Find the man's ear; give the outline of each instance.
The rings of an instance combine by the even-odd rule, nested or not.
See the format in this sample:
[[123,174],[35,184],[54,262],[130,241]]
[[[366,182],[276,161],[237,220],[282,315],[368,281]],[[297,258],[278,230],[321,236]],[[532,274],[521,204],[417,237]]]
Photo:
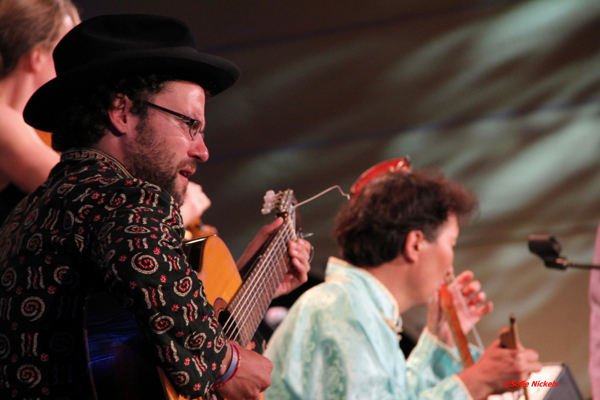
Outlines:
[[413,230],[408,233],[405,244],[404,248],[404,252],[406,260],[410,262],[415,263],[418,259],[420,254],[420,250],[422,250],[423,240],[425,240],[425,237],[422,231],[418,230]]
[[109,129],[114,135],[121,136],[130,131],[132,122],[130,111],[132,106],[131,100],[126,96],[122,94],[117,94],[108,112],[108,114],[111,124]]

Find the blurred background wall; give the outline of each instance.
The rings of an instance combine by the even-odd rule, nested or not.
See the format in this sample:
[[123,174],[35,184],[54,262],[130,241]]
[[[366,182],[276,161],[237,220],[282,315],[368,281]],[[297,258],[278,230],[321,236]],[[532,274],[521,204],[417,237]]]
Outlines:
[[[473,190],[480,198],[480,213],[471,225],[463,229],[457,248],[455,270],[472,269],[495,304],[495,311],[478,325],[485,344],[490,344],[513,311],[517,316],[523,345],[537,349],[543,361],[567,361],[586,398],[591,394],[587,372],[589,315],[587,299],[588,272],[547,270],[527,249],[528,233],[548,233],[558,237],[569,260],[591,263],[594,237],[600,214],[600,2],[592,0],[444,0],[299,1],[117,0],[75,0],[84,19],[107,13],[150,13],[179,17],[193,28],[198,47],[234,61],[243,71],[235,87],[210,101],[207,107],[206,141],[212,157],[194,176],[214,203],[203,219],[216,227],[236,258],[259,228],[273,218],[260,215],[264,191],[292,188],[301,201],[335,184],[346,190],[364,169],[382,160],[409,154],[415,168],[436,167]],[[337,253],[330,235],[334,216],[345,198],[332,192],[300,208],[305,230],[316,248],[311,278],[321,280],[327,257]],[[424,323],[423,309],[406,316],[406,332],[416,335]]]

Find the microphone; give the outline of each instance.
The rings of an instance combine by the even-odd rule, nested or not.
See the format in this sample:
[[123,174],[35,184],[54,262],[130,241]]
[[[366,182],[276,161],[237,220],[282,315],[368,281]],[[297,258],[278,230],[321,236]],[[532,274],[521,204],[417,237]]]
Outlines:
[[565,270],[569,267],[583,269],[600,269],[600,266],[596,265],[574,263],[567,260],[566,257],[561,257],[560,254],[562,247],[559,241],[553,236],[545,234],[530,234],[528,237],[528,246],[530,251],[538,256],[543,260],[546,267]]

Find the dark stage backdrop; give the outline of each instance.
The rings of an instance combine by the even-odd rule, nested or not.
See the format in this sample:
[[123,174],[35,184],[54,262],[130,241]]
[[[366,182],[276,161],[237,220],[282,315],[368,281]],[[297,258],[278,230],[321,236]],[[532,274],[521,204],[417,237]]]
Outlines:
[[[523,345],[537,348],[543,361],[567,361],[585,395],[589,397],[587,272],[547,270],[527,249],[526,235],[537,232],[554,234],[563,242],[564,254],[574,261],[591,262],[594,236],[599,217],[600,179],[600,2],[594,0],[486,1],[462,0],[283,1],[133,0],[76,0],[84,19],[106,13],[153,13],[178,17],[192,26],[198,46],[236,62],[243,70],[240,81],[229,91],[211,100],[207,107],[207,141],[212,157],[192,179],[202,185],[214,204],[203,219],[216,226],[236,257],[261,226],[272,219],[259,214],[265,190],[293,188],[301,201],[335,184],[346,190],[361,172],[378,161],[408,154],[416,167],[438,167],[476,192],[482,202],[477,220],[463,230],[456,253],[456,270],[472,269],[495,304],[495,311],[479,324],[484,343],[489,343],[507,322],[509,312],[517,313]],[[337,252],[330,236],[334,215],[345,199],[332,193],[300,208],[305,227],[316,249],[312,274],[321,278],[327,258]],[[406,316],[408,332],[417,332],[425,321],[421,312]]]

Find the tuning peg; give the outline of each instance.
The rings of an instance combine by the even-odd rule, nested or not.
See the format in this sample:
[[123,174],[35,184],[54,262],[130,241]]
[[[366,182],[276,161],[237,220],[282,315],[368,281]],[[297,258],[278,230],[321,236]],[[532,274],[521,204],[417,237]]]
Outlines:
[[273,209],[273,205],[275,198],[275,192],[272,190],[268,190],[270,191],[267,191],[264,197],[264,202],[262,210],[261,208],[261,213],[264,215],[269,214]]
[[261,210],[261,212],[264,216],[265,215],[269,214],[272,210],[272,206],[271,204],[270,208],[267,208],[266,204]]
[[268,190],[265,195],[264,198],[265,202],[270,201],[272,201],[275,197],[275,192],[272,190]]

